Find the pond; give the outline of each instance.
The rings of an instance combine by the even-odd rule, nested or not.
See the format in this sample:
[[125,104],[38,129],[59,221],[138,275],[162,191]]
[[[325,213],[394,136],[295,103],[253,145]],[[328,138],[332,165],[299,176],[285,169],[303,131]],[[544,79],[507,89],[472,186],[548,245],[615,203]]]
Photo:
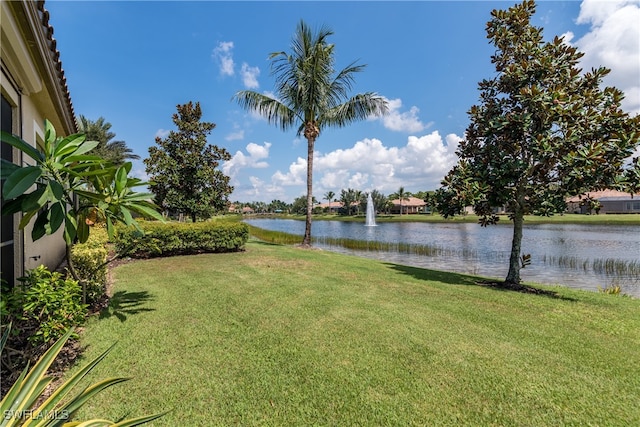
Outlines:
[[[377,259],[389,262],[433,269],[466,273],[502,279],[507,274],[512,234],[511,223],[486,227],[471,223],[380,223],[374,227],[368,227],[361,223],[334,221],[315,221],[312,226],[312,236],[316,239],[315,246],[329,250]],[[640,298],[640,226],[627,225],[525,224],[522,248],[522,253],[531,255],[531,265],[521,270],[521,277],[523,281],[562,285],[585,290],[597,291],[599,287],[618,285],[622,287],[624,293]],[[370,251],[346,249],[328,240],[333,238],[353,239],[374,242],[401,242],[417,245],[426,245],[437,249],[428,255],[395,251]],[[304,235],[304,221],[278,219],[248,219],[247,223],[264,229]]]

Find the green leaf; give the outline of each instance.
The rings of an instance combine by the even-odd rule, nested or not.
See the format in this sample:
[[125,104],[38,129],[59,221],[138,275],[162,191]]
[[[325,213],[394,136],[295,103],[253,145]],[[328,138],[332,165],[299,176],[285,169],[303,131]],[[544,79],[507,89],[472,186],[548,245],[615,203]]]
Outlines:
[[52,149],[56,140],[56,131],[54,127],[50,121],[45,119],[45,138],[44,136],[45,144],[45,150],[50,157],[53,151]]
[[128,420],[121,421],[113,425],[113,427],[132,427],[140,425],[152,421],[161,417],[168,413],[168,411],[162,413],[154,415],[140,417]]
[[85,198],[92,201],[103,201],[105,197],[103,194],[82,190],[75,190],[75,194],[77,194],[77,195]]
[[86,222],[86,217],[84,214],[80,214],[78,219],[77,226],[77,235],[79,243],[85,243],[89,237],[90,231],[88,224]]
[[85,134],[73,134],[62,139],[57,145],[53,153],[52,157],[57,158],[68,156],[69,154],[74,153],[79,145],[85,140]]
[[78,148],[75,152],[74,155],[78,156],[86,153],[92,150],[97,147],[100,143],[99,141],[84,141]]
[[41,186],[30,193],[26,194],[26,196],[23,200],[21,207],[22,212],[36,211],[46,205],[48,198],[47,187]]
[[33,210],[25,213],[24,214],[20,222],[19,227],[20,230],[24,229],[26,226],[30,221],[38,212],[37,210]]
[[45,353],[31,369],[25,368],[20,380],[16,381],[0,404],[0,408],[3,414],[7,411],[14,413],[22,412],[30,408],[41,394],[36,392],[42,388],[44,379],[46,382],[45,374],[57,355],[73,332],[71,328],[67,333],[45,352]]
[[77,220],[72,216],[70,212],[68,212],[65,217],[65,230],[64,235],[65,241],[67,245],[71,245],[74,241],[76,237],[77,233]]
[[39,213],[35,222],[31,233],[31,237],[34,242],[41,238],[46,234],[47,230],[46,226],[48,222],[49,209],[47,208]]
[[107,226],[107,230],[109,238],[109,240],[113,241],[115,238],[115,228],[112,221],[108,215],[106,218]]
[[43,155],[35,148],[23,140],[9,133],[4,131],[0,131],[0,137],[1,141],[7,143],[23,152],[33,159],[39,162],[43,162]]
[[115,181],[116,193],[121,194],[126,187],[127,183],[127,170],[123,167],[119,167],[116,172]]
[[[61,385],[38,409],[41,413],[53,411],[58,402],[62,400],[76,384],[90,372],[94,369],[94,367],[104,359],[111,351],[115,345],[114,344],[98,356],[84,366],[75,374]],[[61,410],[65,410],[72,414],[78,410],[85,402],[80,400],[80,395],[69,401]]]
[[151,207],[138,203],[134,204],[128,204],[127,206],[129,209],[142,215],[148,217],[164,222],[164,219],[161,214]]
[[92,166],[93,164],[97,165],[107,163],[104,159],[98,156],[82,154],[83,155],[78,155],[74,153],[72,156],[65,157],[64,161],[68,163],[81,162],[88,162],[83,164],[83,165],[87,164]]
[[22,202],[30,195],[22,195],[17,198],[12,200],[6,201],[2,206],[2,216],[8,215],[12,215],[18,212],[22,212]]
[[27,166],[18,169],[9,176],[4,183],[3,194],[4,199],[12,199],[22,194],[35,183],[42,174],[42,168],[35,166]]
[[121,200],[128,202],[143,201],[151,201],[153,198],[153,194],[149,193],[131,193],[127,195]]
[[62,201],[64,197],[64,189],[62,185],[58,182],[56,181],[50,180],[48,184],[49,192],[50,196],[51,196],[50,200]]
[[3,159],[1,159],[0,170],[0,179],[5,179],[10,175],[16,170],[20,168],[20,166],[7,160]]
[[131,225],[136,222],[135,221],[132,216],[130,210],[123,206],[120,206],[120,210],[123,216],[125,224],[127,225]]
[[48,219],[48,223],[45,227],[46,233],[50,235],[56,232],[60,227],[64,221],[65,215],[65,211],[61,203],[57,203],[52,205],[49,211]]

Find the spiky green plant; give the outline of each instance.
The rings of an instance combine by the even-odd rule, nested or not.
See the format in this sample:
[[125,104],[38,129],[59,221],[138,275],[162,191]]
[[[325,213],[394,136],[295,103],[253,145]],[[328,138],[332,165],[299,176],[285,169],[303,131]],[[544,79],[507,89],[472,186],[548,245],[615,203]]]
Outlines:
[[[128,380],[128,378],[116,377],[106,379],[87,387],[72,398],[68,398],[73,388],[111,351],[113,345],[86,365],[70,378],[54,390],[48,398],[39,404],[44,392],[52,381],[52,377],[46,376],[47,371],[73,332],[71,328],[67,333],[48,349],[45,353],[31,369],[27,366],[5,396],[0,403],[0,413],[4,416],[0,422],[0,427],[97,427],[110,426],[127,427],[140,425],[162,417],[164,413],[130,419],[117,422],[101,419],[96,419],[84,421],[70,421],[74,414],[88,401],[99,392],[111,386]],[[10,325],[5,331],[0,342],[0,351],[2,350],[9,332]]]

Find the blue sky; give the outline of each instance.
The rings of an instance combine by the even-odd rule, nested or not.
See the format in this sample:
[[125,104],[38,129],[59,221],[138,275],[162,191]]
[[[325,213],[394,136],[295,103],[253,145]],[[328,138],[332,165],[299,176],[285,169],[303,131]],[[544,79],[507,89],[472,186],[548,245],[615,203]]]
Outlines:
[[[172,118],[178,104],[200,101],[204,120],[217,124],[208,141],[226,148],[234,157],[222,166],[235,188],[231,201],[290,201],[306,193],[306,142],[292,131],[286,133],[243,110],[231,100],[236,91],[247,89],[268,93],[274,89],[268,53],[288,50],[297,24],[302,19],[314,28],[325,24],[335,32],[328,40],[335,44],[337,69],[356,61],[368,66],[357,76],[353,93],[373,91],[387,98],[392,111],[385,118],[357,123],[341,129],[327,129],[317,139],[314,166],[314,196],[321,201],[328,190],[339,194],[341,189],[378,190],[388,195],[402,186],[408,191],[434,190],[456,160],[455,149],[468,124],[467,110],[478,101],[477,82],[494,75],[490,60],[493,50],[486,39],[485,26],[493,9],[507,9],[516,1],[307,2],[131,1],[46,1],[76,114],[95,120],[102,116],[111,124],[117,140],[122,140],[144,159],[156,138],[174,129]],[[560,35],[584,52],[583,68],[602,65],[613,69],[606,82],[626,92],[625,109],[634,114],[640,113],[640,0],[587,1],[539,1],[533,23],[544,28],[545,39]],[[145,178],[143,162],[135,161],[135,175]]]

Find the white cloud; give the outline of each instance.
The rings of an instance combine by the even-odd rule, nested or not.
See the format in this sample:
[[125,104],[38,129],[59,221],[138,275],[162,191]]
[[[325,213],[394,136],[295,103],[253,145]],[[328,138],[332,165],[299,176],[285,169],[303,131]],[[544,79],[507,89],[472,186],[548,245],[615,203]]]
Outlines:
[[581,66],[586,70],[596,67],[604,66],[613,70],[605,79],[605,84],[617,87],[625,93],[625,99],[622,104],[623,109],[631,114],[640,114],[640,24],[640,2],[636,0],[615,0],[611,1],[591,0],[584,0],[581,5],[581,9],[576,23],[590,25],[590,30],[582,37],[574,42],[578,49],[585,54],[581,61]]
[[218,45],[213,49],[212,57],[219,62],[220,72],[223,75],[233,76],[235,64],[233,59],[232,52],[234,46],[234,42],[218,42]]
[[425,124],[418,118],[419,109],[415,106],[411,107],[409,111],[401,112],[402,102],[400,99],[395,99],[391,100],[387,99],[389,110],[388,114],[380,118],[385,128],[395,131],[410,133],[416,133],[421,132],[431,126],[431,123]]
[[156,138],[160,138],[163,139],[167,137],[169,135],[170,131],[171,130],[159,129],[158,129],[155,135]]
[[250,67],[247,63],[243,63],[241,67],[241,71],[240,72],[242,76],[244,86],[248,89],[256,89],[260,86],[256,78],[260,75],[260,71],[259,67]]
[[269,150],[272,144],[268,142],[264,142],[262,146],[254,143],[249,143],[246,147],[246,151],[248,155],[243,153],[242,151],[237,151],[230,160],[226,161],[222,166],[222,172],[233,180],[234,180],[240,170],[248,168],[264,168],[268,167],[268,163],[263,160],[269,158]]
[[143,181],[143,182],[147,182],[149,180],[149,176],[144,168],[140,167],[136,164],[131,171],[129,175],[131,177],[137,178]]
[[290,165],[287,173],[283,173],[279,170],[274,173],[272,177],[272,184],[280,186],[297,186],[306,184],[306,177],[307,163],[306,159],[298,157],[296,161]]
[[237,131],[229,133],[225,138],[226,142],[227,141],[241,140],[244,139],[244,130],[237,130]]
[[[431,190],[439,187],[441,180],[457,161],[455,151],[462,138],[452,133],[443,139],[437,130],[424,136],[409,136],[405,145],[400,147],[387,147],[379,139],[367,139],[357,142],[349,149],[339,149],[326,154],[316,153],[314,163],[314,194],[323,194],[327,191],[338,192],[343,189],[352,188],[367,191],[376,189],[386,194],[396,191],[398,187],[403,186],[409,191]],[[304,175],[300,174],[300,178],[304,180]],[[296,164],[300,164],[300,158]]]

